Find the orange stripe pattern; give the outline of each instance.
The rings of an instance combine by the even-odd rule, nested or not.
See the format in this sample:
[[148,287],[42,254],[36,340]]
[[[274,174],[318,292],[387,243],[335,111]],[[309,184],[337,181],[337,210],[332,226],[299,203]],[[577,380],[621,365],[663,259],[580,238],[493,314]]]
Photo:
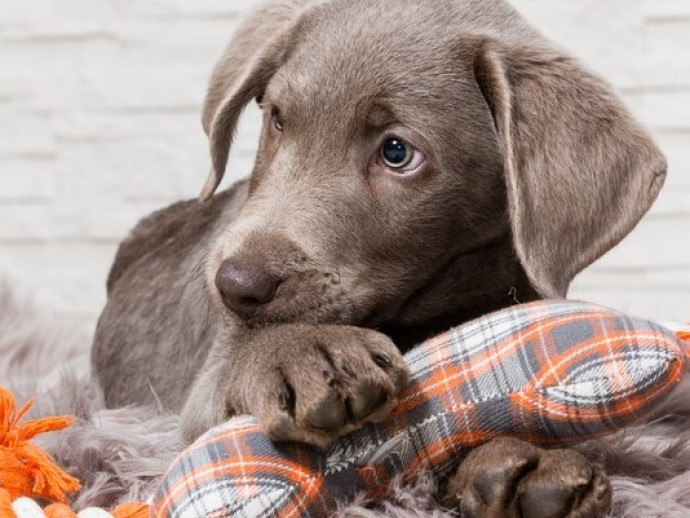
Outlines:
[[384,493],[392,477],[401,474],[412,476],[424,467],[442,475],[455,467],[469,448],[506,434],[545,444],[566,444],[608,434],[646,418],[686,375],[687,347],[670,331],[657,324],[587,303],[563,301],[543,301],[514,307],[480,318],[418,346],[406,356],[413,377],[388,422],[368,425],[342,439],[325,451],[303,445],[271,443],[253,417],[241,416],[206,434],[174,463],[157,492],[152,509],[154,517],[193,518],[200,516],[244,518],[318,518],[327,516],[341,503],[346,503],[362,493],[375,500]]

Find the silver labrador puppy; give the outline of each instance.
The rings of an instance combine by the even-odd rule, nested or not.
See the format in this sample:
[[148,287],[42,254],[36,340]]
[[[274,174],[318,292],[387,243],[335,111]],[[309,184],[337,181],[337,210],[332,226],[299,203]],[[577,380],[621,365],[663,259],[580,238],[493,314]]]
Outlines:
[[[273,438],[324,445],[368,421],[385,417],[408,376],[401,354],[414,343],[474,317],[522,301],[565,296],[572,277],[624,238],[654,201],[665,179],[666,160],[608,86],[569,56],[549,43],[502,0],[289,0],[267,4],[244,22],[214,70],[203,112],[203,125],[209,136],[213,168],[199,201],[181,202],[145,218],[120,247],[108,281],[109,300],[98,325],[92,360],[110,406],[159,400],[182,416],[187,441],[238,412],[255,414]],[[450,482],[449,502],[471,517],[573,518],[603,516],[611,496],[603,469],[572,450],[546,451],[518,441],[500,440],[474,451]],[[238,119],[245,106],[255,99],[264,111],[264,126],[254,171],[249,179],[217,195]]]

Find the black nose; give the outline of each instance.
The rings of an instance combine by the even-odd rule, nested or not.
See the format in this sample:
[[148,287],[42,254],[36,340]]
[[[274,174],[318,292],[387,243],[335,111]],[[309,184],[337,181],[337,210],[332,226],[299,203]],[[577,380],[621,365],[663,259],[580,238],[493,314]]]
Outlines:
[[249,316],[259,307],[268,303],[273,300],[280,281],[278,277],[264,268],[245,260],[234,258],[224,260],[216,275],[215,282],[224,302],[229,308],[242,316]]

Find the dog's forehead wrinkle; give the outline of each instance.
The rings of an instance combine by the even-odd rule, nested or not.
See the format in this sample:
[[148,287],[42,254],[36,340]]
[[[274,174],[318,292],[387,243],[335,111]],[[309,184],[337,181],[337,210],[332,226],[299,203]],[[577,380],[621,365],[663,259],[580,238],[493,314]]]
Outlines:
[[[328,127],[335,129],[334,124],[356,121],[360,124],[368,124],[375,127],[397,122],[426,110],[434,112],[434,120],[445,111],[445,104],[450,98],[461,100],[463,91],[473,84],[471,74],[458,64],[450,54],[442,59],[427,60],[424,65],[419,65],[411,72],[406,65],[399,67],[370,60],[363,60],[360,54],[351,50],[340,52],[337,67],[327,55],[317,67],[297,62],[286,65],[281,73],[293,88],[284,90],[285,103],[289,104],[291,113],[302,118],[302,123],[311,128],[324,124]],[[429,81],[433,81],[439,85],[433,89],[428,88]],[[338,114],[337,119],[332,118],[334,113]]]
[[[380,86],[374,82],[358,87],[351,83],[337,82],[327,87],[315,78],[298,88],[294,88],[299,94],[282,98],[289,124],[293,123],[297,133],[314,132],[315,137],[308,148],[301,150],[299,154],[305,161],[313,156],[318,157],[323,167],[325,156],[339,150],[331,144],[339,139],[349,142],[372,131],[376,132],[395,124],[404,125],[423,133],[434,132],[440,117],[447,116],[449,96],[456,95],[455,101],[465,101],[455,105],[457,117],[463,113],[470,96],[463,96],[463,88],[454,88],[453,92],[447,92],[440,88],[432,93],[425,91],[422,85],[392,78]],[[432,74],[437,78],[443,78],[444,74]],[[469,81],[463,81],[461,86],[470,85]],[[330,138],[322,138],[325,131]],[[475,118],[473,113],[468,119]]]
[[378,99],[363,106],[363,112],[366,113],[366,122],[367,126],[373,129],[377,129],[384,128],[394,123],[399,122],[399,118],[388,105],[386,101]]

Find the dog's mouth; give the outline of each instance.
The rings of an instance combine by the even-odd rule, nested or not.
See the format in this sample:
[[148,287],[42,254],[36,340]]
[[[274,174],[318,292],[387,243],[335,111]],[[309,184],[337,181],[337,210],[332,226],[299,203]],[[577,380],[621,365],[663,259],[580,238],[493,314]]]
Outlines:
[[342,290],[325,297],[319,298],[313,298],[303,295],[291,298],[285,299],[279,297],[267,304],[262,304],[251,302],[244,308],[235,308],[228,310],[241,320],[248,327],[261,327],[270,325],[290,323],[319,324],[346,325],[353,325],[357,323],[354,313],[355,304],[347,297]]

